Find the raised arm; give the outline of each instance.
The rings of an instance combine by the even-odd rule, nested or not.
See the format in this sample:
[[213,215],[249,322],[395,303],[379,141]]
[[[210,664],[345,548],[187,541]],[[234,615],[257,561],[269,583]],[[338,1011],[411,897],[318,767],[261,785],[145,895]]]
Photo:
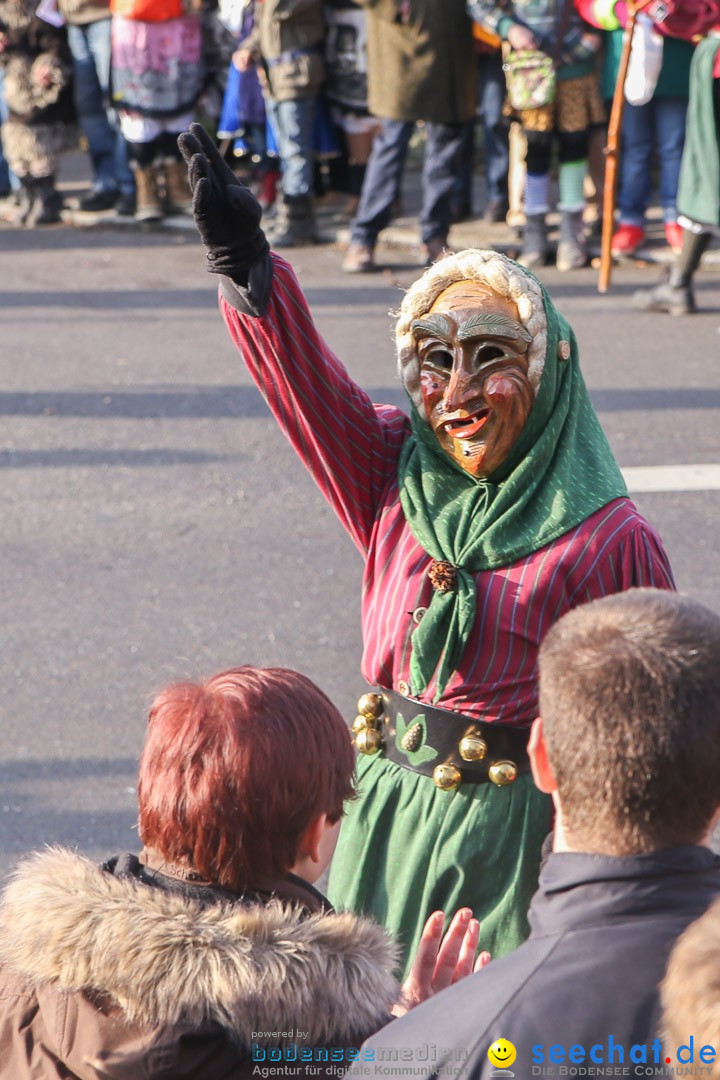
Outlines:
[[384,490],[396,475],[398,453],[407,432],[407,419],[398,409],[374,406],[365,392],[353,382],[318,332],[292,268],[283,258],[272,254],[273,279],[265,315],[257,319],[243,314],[229,302],[229,282],[221,287],[221,307],[232,338],[276,419],[358,547],[365,554]]
[[239,182],[203,128],[196,124],[179,141],[188,165],[196,223],[207,248],[207,270],[221,275],[221,306],[232,338],[281,427],[362,552],[366,552],[385,489],[394,481],[400,448],[408,430],[408,420],[398,409],[374,406],[365,392],[353,382],[317,331],[293,271],[285,260],[271,253],[260,224],[261,210],[252,193]]

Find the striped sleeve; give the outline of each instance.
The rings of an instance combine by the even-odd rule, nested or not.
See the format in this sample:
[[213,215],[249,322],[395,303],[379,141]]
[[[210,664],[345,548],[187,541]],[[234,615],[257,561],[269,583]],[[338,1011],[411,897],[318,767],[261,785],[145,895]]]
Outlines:
[[620,559],[623,570],[623,589],[634,587],[651,587],[673,591],[676,587],[672,571],[667,554],[657,534],[646,522],[634,529],[630,537],[623,543],[620,554]]
[[353,382],[318,332],[291,266],[283,259],[273,253],[274,276],[269,308],[263,317],[255,318],[239,313],[220,296],[220,304],[230,335],[280,426],[362,553],[366,555],[382,497],[389,482],[395,478],[399,453],[408,431],[408,420],[401,411],[389,406],[374,406],[365,392]]
[[604,508],[603,516],[594,515],[591,520],[596,522],[593,534],[589,539],[579,573],[573,573],[573,587],[570,599],[570,606],[613,593],[637,587],[652,587],[674,591],[676,586],[669,560],[658,534],[627,499],[618,499]]

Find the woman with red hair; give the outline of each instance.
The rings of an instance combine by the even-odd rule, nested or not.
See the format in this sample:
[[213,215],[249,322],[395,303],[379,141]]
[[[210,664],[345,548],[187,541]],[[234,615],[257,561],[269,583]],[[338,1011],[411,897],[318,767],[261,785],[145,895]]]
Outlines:
[[401,991],[393,975],[397,952],[385,932],[368,918],[336,913],[314,885],[331,859],[345,800],[353,796],[354,755],[345,722],[327,697],[306,677],[290,670],[243,667],[222,672],[200,683],[178,683],[162,691],[151,707],[138,785],[141,854],[118,855],[99,866],[71,851],[55,848],[35,853],[21,864],[0,903],[0,1078],[154,1078],[232,1080],[279,1067],[285,1076],[338,1075],[357,1057],[362,1040],[392,1018],[471,970],[479,928],[468,909],[458,912],[443,942],[441,913],[430,918],[413,972]]

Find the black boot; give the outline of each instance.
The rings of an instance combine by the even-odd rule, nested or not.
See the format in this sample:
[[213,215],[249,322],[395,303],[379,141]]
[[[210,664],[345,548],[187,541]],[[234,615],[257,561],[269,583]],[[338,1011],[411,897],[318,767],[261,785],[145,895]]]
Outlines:
[[273,232],[271,241],[274,248],[313,244],[317,242],[313,205],[311,196],[291,196],[283,195],[278,211],[275,228]]
[[36,198],[26,221],[28,227],[57,223],[61,221],[61,216],[60,212],[63,206],[62,198],[55,188],[53,175],[41,178],[35,179],[34,186]]
[[25,225],[32,211],[35,200],[35,180],[30,176],[23,176],[19,178],[20,182],[20,187],[17,193],[17,207],[13,219],[13,223],[17,225]]
[[692,286],[692,278],[712,237],[707,233],[695,233],[685,229],[682,250],[667,275],[666,279],[651,289],[637,290],[633,295],[633,303],[637,308],[648,311],[666,312],[677,317],[696,312],[696,306]]

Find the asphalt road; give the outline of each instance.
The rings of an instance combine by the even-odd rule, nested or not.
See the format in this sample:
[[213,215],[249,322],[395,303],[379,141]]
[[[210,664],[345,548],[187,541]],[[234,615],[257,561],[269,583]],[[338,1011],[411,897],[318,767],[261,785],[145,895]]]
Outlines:
[[[297,667],[315,679],[350,717],[363,684],[359,674],[360,559],[274,424],[244,370],[217,312],[214,279],[204,271],[202,253],[192,234],[58,228],[29,232],[0,227],[0,465],[3,477],[0,646],[0,877],[27,848],[46,843],[72,844],[94,856],[135,848],[135,770],[150,696],[162,684],[241,662]],[[655,278],[654,270],[621,270],[611,294],[599,297],[592,270],[564,275],[548,269],[542,278],[577,333],[587,381],[621,466],[720,464],[720,276],[703,273],[698,293],[703,312],[688,319],[639,315],[629,305],[629,292]],[[356,378],[376,400],[401,403],[388,312],[417,273],[416,252],[395,249],[387,271],[358,279],[341,275],[335,247],[299,251],[293,258],[320,328]],[[635,500],[664,537],[681,589],[720,610],[717,532],[720,490],[640,492]]]

